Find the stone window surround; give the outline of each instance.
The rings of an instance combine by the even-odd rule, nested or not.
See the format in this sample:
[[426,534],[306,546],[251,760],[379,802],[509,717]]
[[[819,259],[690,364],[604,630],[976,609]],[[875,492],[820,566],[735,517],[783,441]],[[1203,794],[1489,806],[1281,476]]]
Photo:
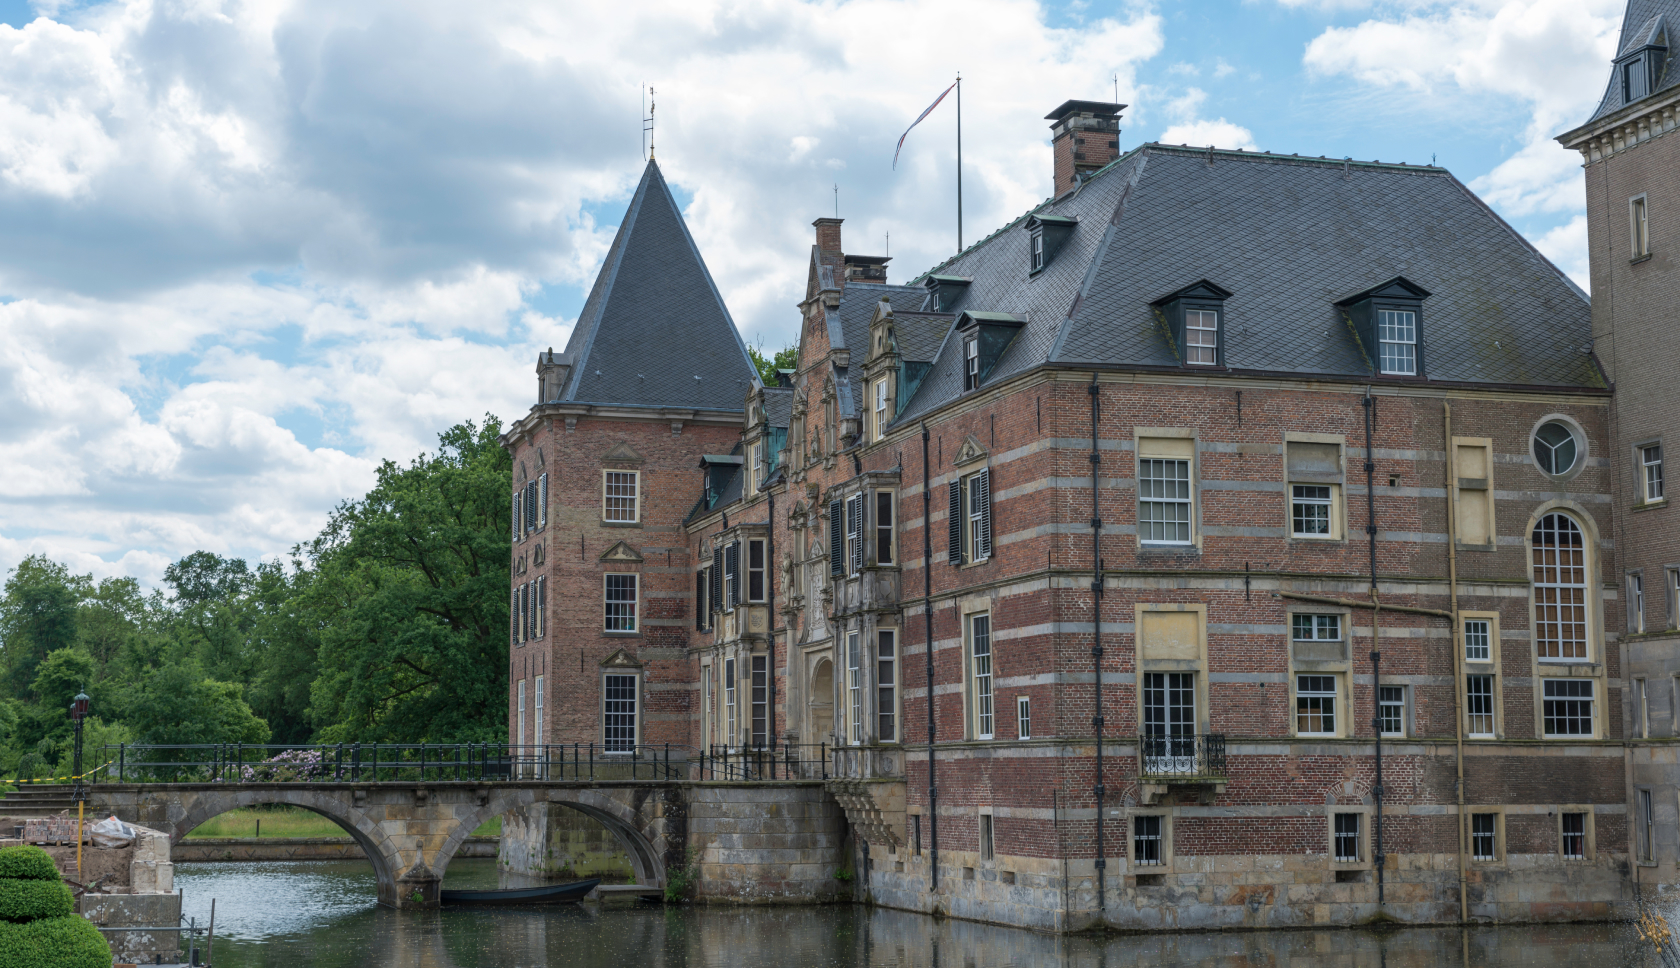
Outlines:
[[[1465,645],[1462,632],[1462,623],[1466,620],[1488,621],[1489,625],[1489,658],[1485,660],[1462,659],[1461,666],[1463,675],[1490,675],[1493,679],[1492,688],[1494,727],[1493,740],[1505,738],[1505,711],[1503,705],[1503,681],[1501,651],[1500,612],[1493,611],[1461,610],[1459,614],[1460,624],[1456,638],[1456,647],[1463,651]],[[1488,737],[1480,735],[1472,738],[1469,729],[1467,704],[1464,713],[1466,720],[1463,725],[1465,738],[1480,741],[1489,741]]]
[[1668,503],[1666,493],[1666,452],[1659,460],[1658,466],[1664,478],[1664,496],[1647,500],[1646,466],[1643,452],[1645,448],[1655,446],[1660,447],[1664,444],[1660,435],[1635,441],[1632,445],[1632,456],[1637,493],[1637,499],[1634,503],[1634,511],[1664,506]]
[[[1505,807],[1501,805],[1478,805],[1466,805],[1465,828],[1466,846],[1466,858],[1471,865],[1483,868],[1503,868],[1507,862],[1507,846],[1505,824]],[[1492,860],[1476,859],[1473,841],[1474,829],[1471,817],[1478,814],[1492,814],[1495,818],[1494,835],[1495,839],[1494,856]]]
[[[1647,797],[1653,814],[1657,805],[1659,788],[1648,784],[1635,784],[1629,812],[1629,852],[1632,863],[1640,867],[1658,867],[1655,818],[1646,818],[1644,801]],[[1643,853],[1643,841],[1648,826],[1652,839],[1649,855]]]
[[[1306,432],[1284,431],[1283,444],[1278,455],[1282,468],[1285,533],[1286,540],[1319,543],[1345,543],[1348,539],[1346,523],[1346,473],[1347,447],[1345,435]],[[1325,536],[1300,535],[1294,534],[1293,517],[1293,484],[1289,473],[1288,454],[1290,442],[1332,444],[1339,448],[1342,477],[1341,483],[1331,484],[1331,533]],[[1323,482],[1302,482],[1322,486]]]
[[[1559,412],[1543,415],[1533,422],[1527,436],[1527,464],[1532,471],[1553,484],[1558,485],[1572,481],[1582,473],[1592,461],[1589,435],[1577,419],[1568,414]],[[1552,474],[1540,468],[1534,457],[1534,442],[1541,427],[1552,422],[1562,423],[1569,429],[1575,440],[1576,453],[1574,462],[1568,470],[1561,474]]]
[[1138,503],[1141,499],[1135,484],[1132,509],[1134,517],[1133,540],[1140,552],[1182,554],[1192,550],[1200,552],[1203,542],[1202,515],[1203,511],[1200,484],[1200,444],[1196,428],[1142,427],[1133,427],[1132,452],[1132,478],[1136,481],[1140,473],[1139,461],[1149,458],[1142,455],[1142,442],[1147,439],[1176,439],[1190,441],[1189,475],[1190,509],[1190,541],[1186,544],[1147,543],[1143,540],[1141,527],[1137,527]]
[[[1287,712],[1291,736],[1309,740],[1346,737],[1351,726],[1349,692],[1347,683],[1352,672],[1352,608],[1301,602],[1291,602],[1285,606],[1284,634],[1290,662],[1286,686]],[[1337,684],[1337,720],[1335,733],[1327,735],[1297,733],[1297,692],[1299,675],[1329,675],[1335,677]],[[1335,614],[1340,616],[1342,632],[1342,659],[1298,658],[1296,646],[1308,644],[1293,642],[1292,631],[1294,614]]]
[[[642,527],[642,513],[643,499],[641,493],[642,476],[640,469],[628,467],[603,467],[600,476],[600,524],[604,527]],[[636,492],[634,498],[635,503],[633,519],[628,520],[610,520],[607,515],[607,485],[608,475],[613,473],[627,473],[633,475]]]
[[[1371,870],[1376,868],[1372,853],[1372,820],[1374,811],[1371,806],[1363,804],[1333,804],[1325,806],[1326,854],[1329,870]],[[1335,817],[1339,814],[1357,814],[1361,816],[1359,824],[1359,860],[1354,862],[1342,862],[1335,859]]]
[[[1554,812],[1554,832],[1555,850],[1558,858],[1566,863],[1577,862],[1590,862],[1596,859],[1596,829],[1594,807],[1590,804],[1567,804],[1558,806]],[[1584,856],[1577,858],[1565,858],[1563,854],[1563,816],[1568,813],[1585,813],[1585,842],[1583,852]]]
[[[1610,692],[1604,653],[1604,595],[1601,578],[1600,534],[1597,520],[1575,501],[1552,499],[1533,507],[1522,532],[1524,552],[1529,581],[1527,600],[1529,674],[1534,684],[1531,690],[1534,734],[1536,738],[1554,738],[1544,735],[1544,701],[1542,680],[1574,676],[1591,677],[1594,682],[1594,730],[1592,735],[1556,737],[1565,740],[1604,738]],[[1541,661],[1535,649],[1539,640],[1533,590],[1533,531],[1542,517],[1553,512],[1568,513],[1582,530],[1586,561],[1588,658],[1584,661]],[[1507,728],[1501,719],[1500,730]]]
[[[1173,821],[1176,812],[1172,807],[1158,808],[1139,807],[1127,810],[1124,818],[1125,858],[1127,871],[1133,875],[1167,873],[1173,871],[1175,865]],[[1161,863],[1156,865],[1139,866],[1136,859],[1135,818],[1140,816],[1157,816],[1161,818]]]

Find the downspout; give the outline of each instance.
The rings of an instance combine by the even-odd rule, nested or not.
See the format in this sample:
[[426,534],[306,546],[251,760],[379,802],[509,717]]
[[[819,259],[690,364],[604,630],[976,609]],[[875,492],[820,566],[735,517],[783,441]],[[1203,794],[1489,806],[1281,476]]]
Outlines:
[[1369,549],[1370,593],[1372,604],[1372,649],[1370,656],[1373,673],[1373,728],[1375,741],[1374,826],[1374,860],[1376,865],[1378,902],[1379,908],[1384,904],[1385,866],[1386,859],[1383,850],[1383,804],[1381,723],[1380,710],[1380,620],[1381,604],[1378,591],[1377,562],[1377,529],[1374,508],[1374,461],[1373,438],[1374,405],[1369,385],[1362,400],[1365,420],[1366,456],[1364,467],[1367,479],[1367,529]]
[[[775,722],[776,714],[776,677],[775,654],[777,641],[776,620],[774,571],[775,567],[774,542],[775,514],[774,493],[767,493],[768,505],[768,521],[765,558],[768,615],[766,624],[769,628],[767,681],[768,705],[767,711],[769,742],[773,763],[777,734]],[[789,667],[791,673],[791,650]]]
[[1455,700],[1456,780],[1458,819],[1458,879],[1461,923],[1468,921],[1467,906],[1467,825],[1464,767],[1464,743],[1467,711],[1464,657],[1458,599],[1456,551],[1456,511],[1457,501],[1456,448],[1453,444],[1451,402],[1443,399],[1444,417],[1444,437],[1446,448],[1446,476],[1449,591],[1452,622],[1449,638],[1454,657],[1455,683]]
[[931,478],[929,470],[929,432],[924,421],[921,425],[921,439],[924,474],[923,478],[924,594],[923,598],[927,720],[927,792],[929,805],[931,860],[931,890],[936,895],[939,890],[938,815],[935,758],[936,725],[934,699],[933,630],[931,592]]
[[1102,679],[1101,601],[1103,590],[1103,580],[1100,553],[1099,475],[1098,427],[1099,393],[1097,375],[1094,371],[1089,387],[1091,422],[1091,449],[1090,454],[1092,511],[1090,523],[1092,534],[1092,565],[1093,625],[1094,637],[1092,650],[1095,696],[1093,726],[1096,738],[1096,765],[1094,791],[1097,811],[1096,822],[1096,850],[1095,867],[1100,911],[1106,911],[1106,863],[1104,813],[1105,799],[1103,746],[1105,727],[1103,712]]

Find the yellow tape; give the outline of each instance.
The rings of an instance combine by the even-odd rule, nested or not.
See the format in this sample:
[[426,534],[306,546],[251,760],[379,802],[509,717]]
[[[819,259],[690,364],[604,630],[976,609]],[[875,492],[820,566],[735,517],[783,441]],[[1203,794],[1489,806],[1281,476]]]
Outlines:
[[17,785],[52,782],[62,780],[78,780],[94,775],[114,761],[109,761],[79,775],[73,775],[27,779],[19,779],[14,781]]

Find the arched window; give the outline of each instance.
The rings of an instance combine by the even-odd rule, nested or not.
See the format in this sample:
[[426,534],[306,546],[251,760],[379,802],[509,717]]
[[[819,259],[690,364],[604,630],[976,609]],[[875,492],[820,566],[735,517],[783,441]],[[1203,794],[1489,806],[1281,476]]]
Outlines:
[[1586,543],[1580,526],[1567,514],[1551,513],[1541,518],[1532,532],[1533,576],[1537,655],[1541,661],[1587,660],[1588,647]]

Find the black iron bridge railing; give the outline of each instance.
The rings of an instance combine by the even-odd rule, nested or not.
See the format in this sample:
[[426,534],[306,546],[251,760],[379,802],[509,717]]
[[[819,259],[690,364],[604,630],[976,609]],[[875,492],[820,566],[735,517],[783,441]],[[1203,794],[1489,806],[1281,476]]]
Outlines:
[[1225,735],[1216,733],[1175,735],[1144,734],[1139,736],[1138,745],[1140,776],[1145,779],[1168,779],[1225,778],[1227,774]]
[[826,746],[781,746],[760,749],[700,748],[679,744],[426,744],[357,743],[312,745],[236,744],[115,744],[104,747],[104,764],[91,783],[230,783],[447,781],[552,781],[675,780],[748,781],[826,778]]

